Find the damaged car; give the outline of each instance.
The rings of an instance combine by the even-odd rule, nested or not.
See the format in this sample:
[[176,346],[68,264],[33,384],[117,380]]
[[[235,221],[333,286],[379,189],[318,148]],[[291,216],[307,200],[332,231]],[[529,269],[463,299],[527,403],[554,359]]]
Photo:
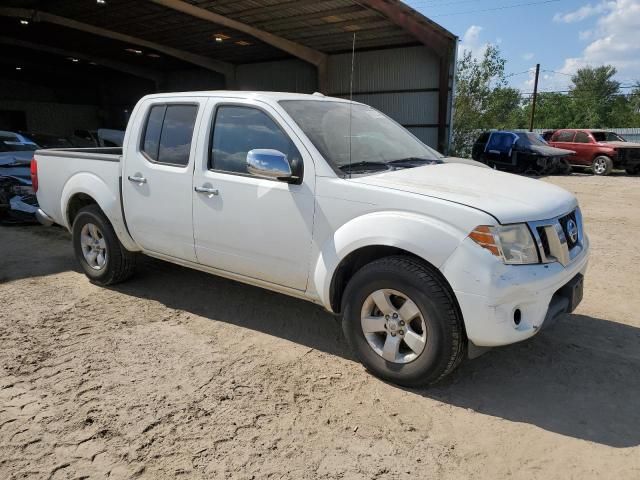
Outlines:
[[34,194],[30,169],[30,165],[34,152],[39,146],[29,138],[14,132],[0,131],[0,223],[8,224],[13,223],[36,223],[35,213],[38,207],[37,200]]
[[594,175],[603,176],[609,175],[614,169],[625,170],[630,175],[640,175],[640,143],[629,142],[619,134],[611,131],[591,129],[587,130],[564,129],[550,133],[550,145],[561,148],[569,148],[575,151],[576,155],[570,158],[572,166],[590,168]]
[[575,153],[574,151],[550,146],[539,134],[531,132],[499,131],[490,131],[482,134],[474,144],[472,152],[472,158],[495,169],[534,176],[558,173],[567,175],[571,170],[571,158]]

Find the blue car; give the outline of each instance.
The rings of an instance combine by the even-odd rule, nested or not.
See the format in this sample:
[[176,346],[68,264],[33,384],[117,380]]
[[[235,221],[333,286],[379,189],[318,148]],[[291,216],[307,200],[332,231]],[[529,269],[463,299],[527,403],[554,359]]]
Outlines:
[[492,168],[517,173],[532,175],[538,175],[558,173],[569,173],[571,169],[569,158],[574,155],[574,151],[556,148],[549,145],[538,133],[514,131],[489,131],[483,133],[473,145],[472,158],[486,164]]
[[29,138],[17,133],[8,131],[0,131],[0,223],[35,223],[35,212],[38,206],[33,190],[30,172],[30,164],[34,151],[40,147]]

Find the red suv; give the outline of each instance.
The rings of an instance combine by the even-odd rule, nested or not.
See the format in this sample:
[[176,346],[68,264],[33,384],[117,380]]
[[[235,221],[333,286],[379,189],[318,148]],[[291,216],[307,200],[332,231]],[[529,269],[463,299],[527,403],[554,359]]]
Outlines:
[[550,133],[549,143],[554,147],[576,151],[575,155],[569,158],[572,166],[585,167],[590,167],[595,175],[608,175],[614,169],[624,169],[630,174],[640,174],[640,144],[628,142],[622,137],[613,132],[602,130],[564,129]]

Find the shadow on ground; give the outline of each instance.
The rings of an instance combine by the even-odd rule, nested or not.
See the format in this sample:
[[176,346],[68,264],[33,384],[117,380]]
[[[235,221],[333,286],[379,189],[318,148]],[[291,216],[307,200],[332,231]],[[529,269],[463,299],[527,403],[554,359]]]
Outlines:
[[[510,421],[526,423],[566,436],[616,447],[632,447],[640,444],[640,329],[608,320],[582,315],[570,315],[529,342],[494,350],[475,360],[467,362],[447,380],[437,386],[412,392],[419,395]],[[343,338],[338,320],[313,304],[152,259],[144,259],[137,275],[128,282],[115,286],[115,290],[128,295],[155,300],[167,306],[210,319],[266,333],[349,360],[353,359]],[[66,234],[54,233],[38,234],[35,229],[15,231],[16,251],[3,258],[0,282],[77,269]]]
[[74,258],[69,233],[61,227],[46,228],[39,225],[1,225],[0,230],[0,285],[5,282],[26,278],[44,276],[69,271],[80,271]]
[[[515,422],[528,423],[559,434],[616,447],[630,447],[640,444],[640,349],[640,329],[615,322],[583,315],[570,315],[531,341],[494,350],[475,360],[466,362],[450,379],[435,387],[412,391],[423,396]],[[341,334],[339,321],[319,307],[306,302],[155,260],[147,260],[136,278],[115,288],[123,293],[156,300],[172,308],[183,310],[197,315],[269,334],[331,354],[354,360]]]

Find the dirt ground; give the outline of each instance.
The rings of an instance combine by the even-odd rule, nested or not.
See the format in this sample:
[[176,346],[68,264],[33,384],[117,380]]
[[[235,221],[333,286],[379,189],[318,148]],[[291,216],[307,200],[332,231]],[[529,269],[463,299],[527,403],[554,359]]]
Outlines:
[[538,478],[543,479],[640,478],[640,240],[640,178],[574,175],[547,179],[579,194],[593,248],[584,301],[576,312],[528,342],[496,350],[465,364],[447,381],[430,389],[406,390],[375,379],[353,360],[342,338],[338,321],[315,305],[154,260],[146,260],[133,280],[110,289],[93,286],[77,269],[68,235],[61,229],[37,227],[0,227],[0,479],[161,478],[266,478],[459,479]]

